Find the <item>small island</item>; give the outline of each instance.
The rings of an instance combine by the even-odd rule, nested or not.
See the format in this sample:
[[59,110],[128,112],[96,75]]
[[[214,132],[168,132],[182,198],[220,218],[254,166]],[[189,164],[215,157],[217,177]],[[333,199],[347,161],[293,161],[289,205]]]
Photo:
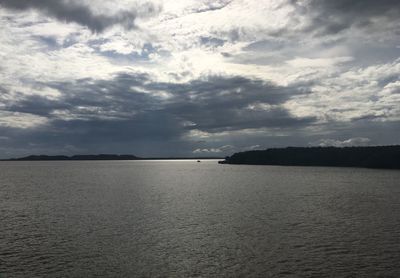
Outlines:
[[248,151],[236,153],[229,157],[226,157],[224,161],[220,161],[219,164],[237,164],[260,165],[302,166],[348,167],[378,168],[385,169],[400,169],[400,146],[371,146],[369,147],[297,147],[277,148],[253,151]]

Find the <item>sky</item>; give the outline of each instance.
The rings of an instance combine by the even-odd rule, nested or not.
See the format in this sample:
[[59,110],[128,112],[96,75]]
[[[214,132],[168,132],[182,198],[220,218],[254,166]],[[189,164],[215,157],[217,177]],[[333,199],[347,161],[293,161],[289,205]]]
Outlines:
[[344,146],[400,144],[400,0],[168,0],[0,0],[0,159],[33,154],[71,154],[108,153],[133,154],[146,157],[165,156],[225,156],[240,151],[290,146]]

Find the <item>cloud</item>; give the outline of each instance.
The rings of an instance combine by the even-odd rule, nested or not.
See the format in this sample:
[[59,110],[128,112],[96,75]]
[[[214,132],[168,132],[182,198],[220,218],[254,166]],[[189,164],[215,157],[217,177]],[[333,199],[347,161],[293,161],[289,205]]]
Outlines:
[[87,27],[94,32],[101,32],[110,27],[115,25],[119,25],[128,30],[135,27],[135,21],[137,17],[152,15],[158,12],[160,8],[149,2],[145,2],[140,9],[140,15],[137,10],[124,10],[112,15],[98,14],[93,11],[89,6],[84,4],[80,1],[54,0],[0,0],[0,6],[10,9],[21,11],[30,10],[35,10],[63,22],[71,23],[76,23]]
[[193,153],[196,154],[215,154],[230,153],[234,151],[235,149],[235,147],[231,145],[226,145],[216,148],[205,148],[201,149],[199,148],[194,150]]
[[400,96],[399,1],[345,0],[280,0],[268,1],[238,0],[201,1],[191,0],[149,0],[144,3],[134,0],[30,0],[0,0],[0,18],[2,26],[0,33],[0,135],[10,139],[1,141],[13,152],[90,150],[107,152],[127,149],[139,155],[175,155],[179,152],[192,155],[194,150],[221,150],[221,146],[233,145],[236,151],[259,145],[263,148],[293,145],[304,145],[324,139],[344,142],[351,138],[368,138],[375,144],[391,144],[399,141]]
[[[283,103],[293,96],[306,93],[294,88],[287,88],[281,87],[259,80],[254,80],[241,77],[228,77],[212,76],[206,78],[192,81],[186,84],[168,84],[169,90],[176,96],[175,100],[166,106],[166,110],[183,118],[194,123],[193,129],[209,132],[217,132],[250,128],[285,126],[285,127],[309,124],[315,120],[311,117],[307,118],[301,118],[293,117],[287,110],[279,105]],[[159,89],[161,89],[167,84],[159,84]]]
[[319,34],[335,34],[352,27],[361,28],[370,28],[374,25],[384,25],[388,23],[392,23],[398,21],[398,15],[400,12],[400,2],[396,0],[383,0],[379,1],[371,0],[339,0],[335,1],[327,0],[311,0],[307,1],[291,0],[299,12],[310,16],[312,20],[309,29],[317,29]]
[[249,151],[260,149],[262,147],[259,145],[253,145],[251,146],[245,147],[244,150]]
[[369,138],[357,137],[356,138],[352,138],[345,140],[326,139],[322,139],[316,142],[312,143],[311,144],[311,145],[325,147],[330,146],[341,147],[360,146],[364,146],[369,145],[371,141]]
[[332,66],[336,64],[339,64],[349,62],[353,60],[353,58],[351,57],[339,57],[335,58],[330,58],[332,59],[324,58],[315,59],[305,58],[297,58],[286,62],[290,65],[297,68],[311,67],[324,68]]
[[300,125],[312,122],[313,118],[300,118],[294,117],[280,105],[293,96],[306,93],[294,88],[284,88],[259,80],[254,80],[241,77],[208,76],[186,83],[153,82],[147,74],[119,74],[112,80],[97,80],[85,79],[74,82],[56,82],[47,84],[47,86],[62,93],[60,98],[54,99],[36,95],[21,96],[20,100],[11,102],[6,107],[7,111],[30,114],[55,118],[80,119],[85,120],[96,119],[130,119],[146,114],[163,114],[182,122],[190,122],[190,125],[184,125],[184,129],[197,129],[209,132],[273,126],[287,126]]
[[220,10],[224,8],[232,2],[232,0],[205,0],[207,1],[202,1],[199,6],[195,7],[193,7],[190,11],[190,12],[197,13],[203,13],[213,11]]
[[23,129],[30,129],[39,126],[45,125],[47,122],[47,118],[27,113],[16,112],[2,111],[0,109],[0,127],[4,126],[5,127],[11,127]]
[[[182,145],[188,144],[193,145],[198,140],[203,140],[201,136],[193,136],[188,140],[186,135],[194,131],[200,131],[213,136],[214,133],[227,132],[251,128],[271,127],[276,128],[295,128],[307,125],[315,120],[311,117],[301,118],[293,116],[280,105],[294,95],[305,93],[292,88],[283,88],[263,81],[231,76],[208,76],[185,83],[170,83],[153,81],[149,75],[120,73],[110,80],[83,79],[70,82],[53,82],[41,84],[61,93],[57,98],[49,98],[44,96],[21,94],[18,98],[8,102],[4,100],[2,110],[9,115],[29,115],[33,119],[44,119],[46,124],[37,123],[38,128],[30,131],[23,129],[24,138],[37,144],[66,145],[74,145],[84,147],[115,144],[146,144],[151,146],[150,142],[178,142]],[[21,127],[14,118],[4,118],[3,127],[13,128],[16,133]],[[223,147],[204,147],[212,152],[228,152],[227,145]]]

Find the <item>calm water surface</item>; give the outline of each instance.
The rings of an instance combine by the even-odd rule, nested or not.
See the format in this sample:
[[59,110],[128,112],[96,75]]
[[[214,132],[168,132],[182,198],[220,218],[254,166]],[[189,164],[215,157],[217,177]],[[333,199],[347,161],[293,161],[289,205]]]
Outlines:
[[341,168],[245,166],[218,165],[215,161],[197,163],[193,161],[107,161],[101,162],[0,162],[0,277],[284,277],[400,277],[400,171]]

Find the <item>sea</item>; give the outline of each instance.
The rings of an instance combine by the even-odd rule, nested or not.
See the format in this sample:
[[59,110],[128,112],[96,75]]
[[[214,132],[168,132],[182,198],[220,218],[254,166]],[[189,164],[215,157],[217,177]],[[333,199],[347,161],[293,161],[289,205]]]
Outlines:
[[0,277],[396,277],[400,277],[400,171],[349,168],[219,165],[216,160],[162,160],[156,161],[106,161],[0,162]]

